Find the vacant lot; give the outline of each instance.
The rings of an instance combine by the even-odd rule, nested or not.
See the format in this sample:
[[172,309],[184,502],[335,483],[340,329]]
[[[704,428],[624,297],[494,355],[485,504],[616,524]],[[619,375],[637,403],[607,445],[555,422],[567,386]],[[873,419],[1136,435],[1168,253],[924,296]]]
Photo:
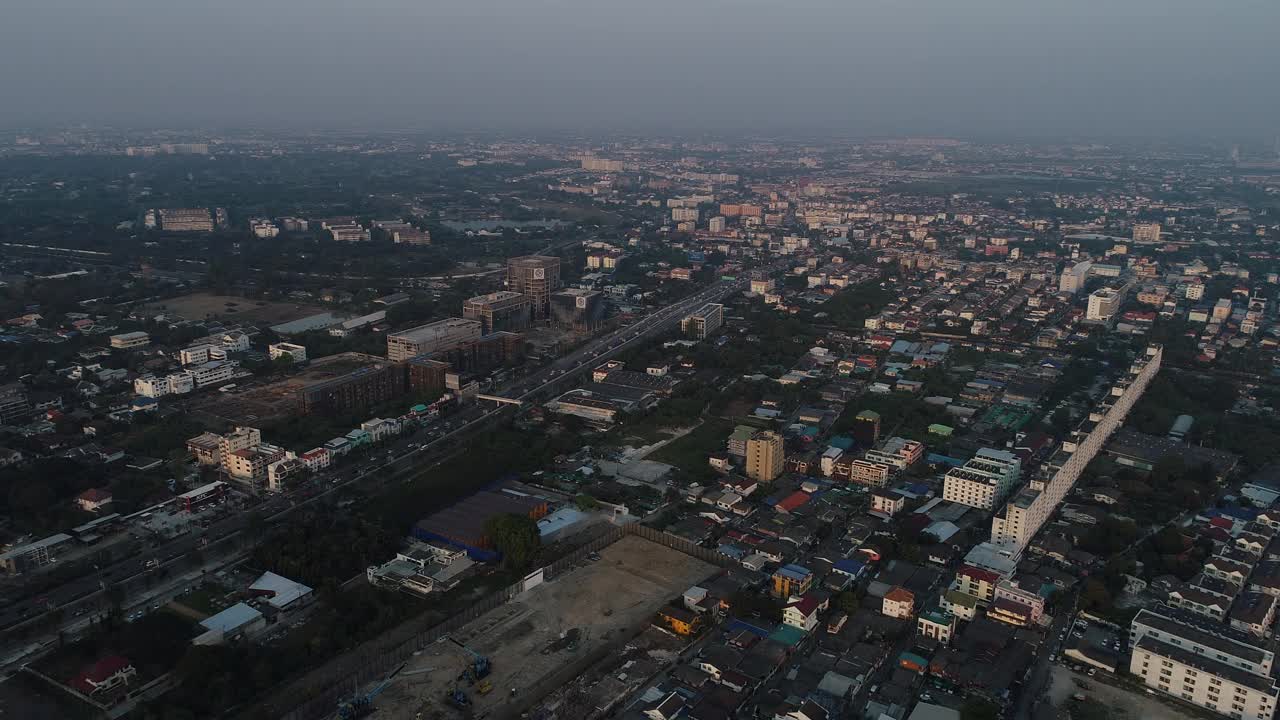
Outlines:
[[317,306],[265,301],[201,292],[164,300],[148,305],[145,309],[177,315],[188,320],[198,321],[215,318],[246,323],[274,325],[321,312],[325,309]]
[[453,637],[471,649],[492,659],[492,692],[481,696],[473,686],[457,679],[470,660],[466,651],[446,639],[417,655],[378,700],[378,716],[387,720],[412,720],[420,710],[429,718],[433,709],[447,709],[446,693],[457,687],[468,695],[478,716],[494,712],[510,699],[513,687],[518,697],[543,685],[543,679],[606,644],[629,637],[646,626],[658,608],[716,571],[712,565],[636,536],[628,536],[601,551],[601,557],[532,590],[459,629]]
[[[1049,699],[1055,714],[1050,715],[1043,710],[1035,714],[1037,720],[1050,717],[1062,720],[1102,707],[1106,708],[1106,714],[1099,716],[1112,720],[1144,720],[1150,718],[1160,718],[1164,720],[1196,720],[1200,715],[1185,709],[1174,701],[1158,695],[1154,696],[1119,688],[1075,672],[1056,664],[1052,669]],[[1077,693],[1085,695],[1086,699],[1101,705],[1080,707],[1070,698]]]

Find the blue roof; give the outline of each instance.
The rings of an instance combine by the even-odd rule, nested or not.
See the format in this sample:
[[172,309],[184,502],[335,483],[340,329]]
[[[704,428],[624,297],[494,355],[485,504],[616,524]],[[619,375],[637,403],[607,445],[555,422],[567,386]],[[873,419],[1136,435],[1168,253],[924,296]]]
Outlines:
[[960,459],[936,453],[928,453],[926,456],[926,461],[931,464],[944,464],[953,467],[960,467],[964,465],[965,461]]
[[742,549],[732,544],[724,543],[718,546],[717,550],[722,554],[735,559],[740,559],[746,556],[746,552]]
[[841,435],[842,436],[836,436],[831,438],[828,444],[833,447],[836,447],[842,450],[848,450],[854,446],[854,439],[850,437]]
[[1253,508],[1247,508],[1235,506],[1227,506],[1221,509],[1221,514],[1234,518],[1246,521],[1251,521],[1257,518],[1259,511]]
[[745,630],[762,638],[768,637],[770,630],[750,623],[742,619],[734,618],[726,626],[726,632]]
[[913,483],[905,486],[908,489],[913,493],[919,495],[925,495],[930,492],[930,488],[927,484],[921,483]]
[[855,576],[859,576],[865,568],[865,563],[849,558],[842,558],[833,564],[833,569],[839,571]]
[[802,579],[812,574],[807,568],[794,564],[787,564],[778,569],[777,574],[793,579]]

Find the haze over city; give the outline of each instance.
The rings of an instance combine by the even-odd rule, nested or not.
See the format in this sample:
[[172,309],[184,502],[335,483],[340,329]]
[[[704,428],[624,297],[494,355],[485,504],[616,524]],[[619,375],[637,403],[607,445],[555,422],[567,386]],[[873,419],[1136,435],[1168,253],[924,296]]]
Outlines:
[[1275,69],[1280,66],[1280,4],[1266,0],[1213,3],[1184,0],[1033,2],[1006,0],[867,2],[800,0],[793,2],[439,0],[289,1],[196,3],[132,0],[100,3],[20,0],[7,4],[0,30],[0,125],[84,124],[144,127],[417,128],[430,130],[732,132],[814,132],[844,135],[1077,136],[1169,137],[1273,134],[1280,125],[1280,93],[1275,92]]

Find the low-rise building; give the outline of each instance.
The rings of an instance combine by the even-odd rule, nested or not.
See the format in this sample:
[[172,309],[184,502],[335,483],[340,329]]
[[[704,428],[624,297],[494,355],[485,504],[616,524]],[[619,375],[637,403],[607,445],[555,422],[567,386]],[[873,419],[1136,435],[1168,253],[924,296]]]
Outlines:
[[109,340],[111,348],[118,349],[133,349],[143,347],[150,343],[150,338],[148,333],[140,331],[134,331],[110,336]]
[[914,613],[914,594],[902,587],[894,587],[882,598],[882,614],[888,617],[900,619],[909,619]]

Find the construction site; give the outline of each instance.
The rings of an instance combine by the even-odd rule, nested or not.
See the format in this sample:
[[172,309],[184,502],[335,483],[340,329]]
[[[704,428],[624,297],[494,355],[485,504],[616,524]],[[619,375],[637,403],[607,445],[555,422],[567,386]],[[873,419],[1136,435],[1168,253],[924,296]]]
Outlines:
[[670,600],[715,574],[719,568],[686,554],[634,535],[628,535],[590,556],[572,570],[542,583],[536,574],[526,581],[527,590],[507,603],[465,625],[410,658],[389,681],[375,688],[377,717],[389,720],[413,720],[459,716],[513,718],[539,699],[589,668],[602,651],[626,645],[647,629],[672,650],[683,645],[685,640],[648,628],[657,610]]

